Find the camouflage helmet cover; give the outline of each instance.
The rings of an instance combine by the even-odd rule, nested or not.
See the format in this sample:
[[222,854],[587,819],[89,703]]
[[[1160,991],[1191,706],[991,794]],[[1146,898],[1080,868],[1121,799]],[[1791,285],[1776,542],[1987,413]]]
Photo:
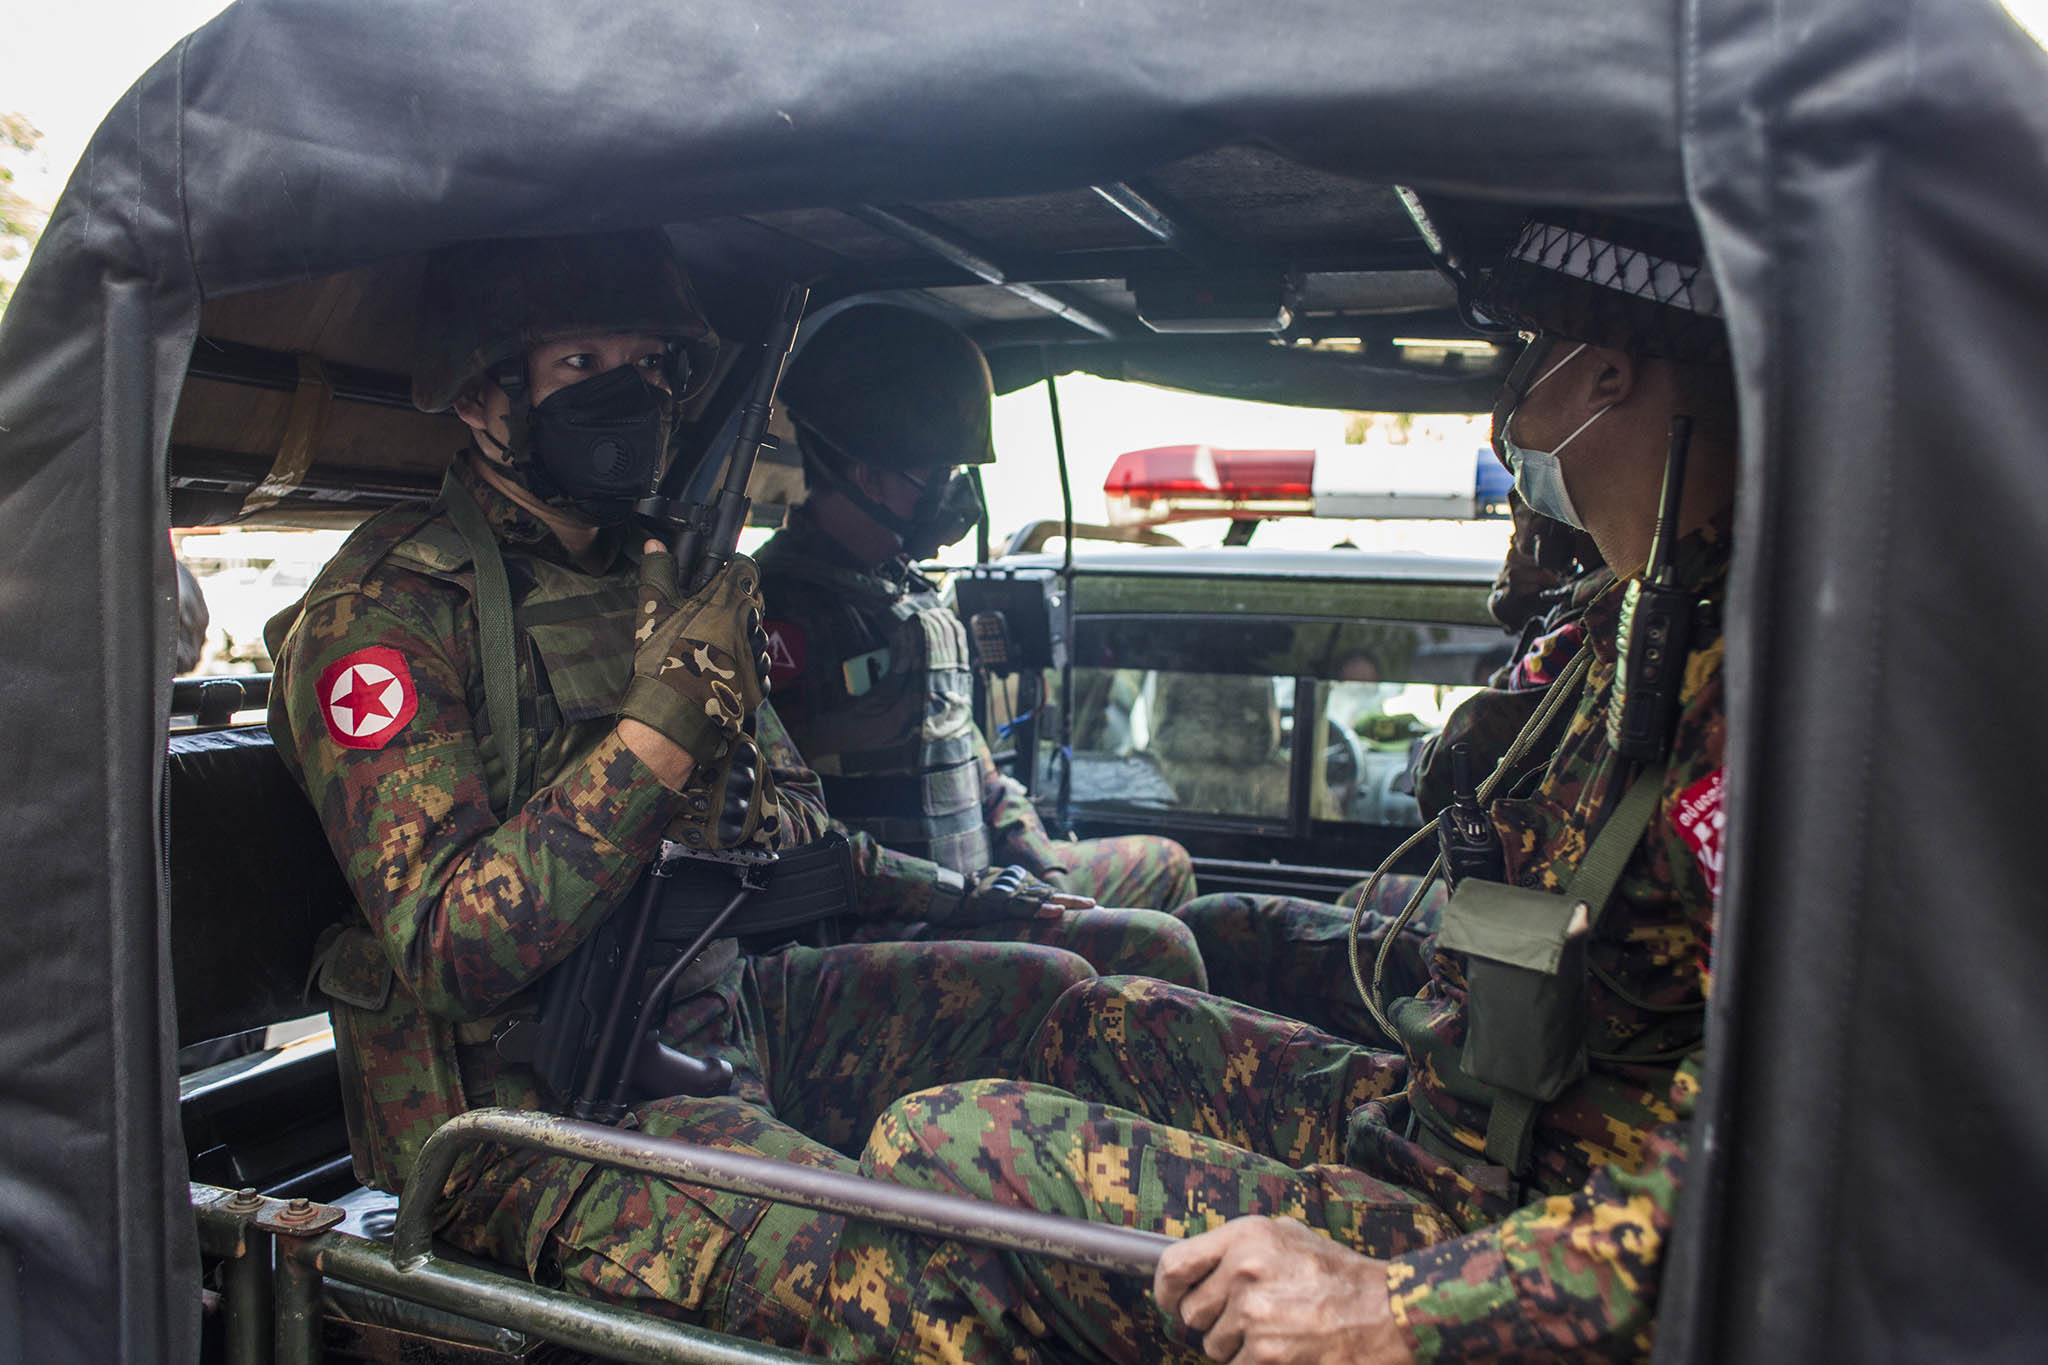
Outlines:
[[693,375],[709,376],[719,343],[665,234],[655,227],[597,234],[462,242],[439,249],[428,260],[423,277],[412,371],[414,404],[423,411],[442,412],[480,375],[548,340],[587,332],[644,333],[680,342]]
[[1587,211],[1556,211],[1531,215],[1504,260],[1481,280],[1472,301],[1486,315],[1539,332],[1647,357],[1685,362],[1724,363],[1730,358],[1720,297],[1697,234],[1687,227]]
[[990,463],[994,458],[991,433],[992,382],[986,361],[970,338],[941,320],[907,308],[864,304],[833,316],[796,353],[780,393],[800,434],[819,439],[842,455],[880,469],[902,472],[956,465]]

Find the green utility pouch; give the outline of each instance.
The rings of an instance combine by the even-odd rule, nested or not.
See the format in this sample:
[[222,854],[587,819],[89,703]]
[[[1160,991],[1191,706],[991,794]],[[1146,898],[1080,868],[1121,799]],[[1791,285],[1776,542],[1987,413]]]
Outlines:
[[1552,1101],[1586,1074],[1587,994],[1585,952],[1591,917],[1584,900],[1468,878],[1460,883],[1447,905],[1438,940],[1440,947],[1467,955],[1468,1016],[1460,1067],[1473,1080],[1545,1102]]
[[1588,944],[1626,864],[1655,811],[1667,771],[1663,766],[1639,773],[1575,870],[1563,896],[1467,878],[1452,894],[1438,938],[1439,947],[1467,955],[1467,1025],[1459,1069],[1492,1092],[1485,1149],[1487,1160],[1506,1167],[1517,1179],[1528,1172],[1537,1113],[1587,1075]]

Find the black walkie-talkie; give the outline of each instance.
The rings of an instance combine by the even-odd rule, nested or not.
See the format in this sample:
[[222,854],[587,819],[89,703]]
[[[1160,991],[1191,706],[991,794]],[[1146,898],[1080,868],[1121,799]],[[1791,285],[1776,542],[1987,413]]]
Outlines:
[[1662,760],[1670,741],[1689,653],[1694,594],[1677,584],[1671,558],[1678,531],[1678,516],[1693,418],[1683,414],[1673,416],[1658,517],[1646,572],[1626,587],[1617,635],[1618,668],[1606,727],[1609,746],[1627,759],[1649,764]]
[[1479,801],[1471,766],[1471,747],[1465,742],[1454,743],[1451,750],[1453,801],[1440,815],[1438,834],[1447,882],[1452,890],[1467,877],[1496,882],[1505,879],[1504,859],[1496,827]]

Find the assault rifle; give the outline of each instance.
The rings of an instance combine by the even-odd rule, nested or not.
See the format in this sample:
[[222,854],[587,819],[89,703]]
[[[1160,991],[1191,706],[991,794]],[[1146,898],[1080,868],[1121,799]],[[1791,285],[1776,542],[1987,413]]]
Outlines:
[[[540,1019],[505,1030],[497,1043],[503,1056],[532,1065],[549,1105],[576,1118],[615,1123],[635,1100],[669,1095],[711,1096],[726,1093],[733,1078],[729,1062],[687,1056],[661,1043],[655,1033],[676,985],[749,903],[744,926],[753,933],[813,922],[844,909],[852,894],[852,855],[836,834],[784,857],[760,850],[704,852],[667,840],[625,908],[609,917],[542,981]],[[722,484],[707,503],[691,504],[657,491],[637,504],[637,512],[669,538],[685,594],[699,591],[734,556],[749,507],[746,488],[762,448],[773,441],[766,431],[773,402],[809,292],[793,282],[783,289],[738,421]],[[685,944],[652,986],[644,986],[658,956]]]

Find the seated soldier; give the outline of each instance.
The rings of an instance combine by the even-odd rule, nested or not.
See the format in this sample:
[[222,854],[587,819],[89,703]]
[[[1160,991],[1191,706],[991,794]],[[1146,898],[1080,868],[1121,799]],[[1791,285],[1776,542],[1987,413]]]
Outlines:
[[[1351,981],[1350,955],[1356,917],[1362,969],[1369,972],[1385,939],[1394,936],[1382,976],[1387,995],[1413,995],[1427,979],[1427,948],[1443,908],[1446,888],[1440,883],[1421,889],[1417,877],[1390,874],[1352,886],[1334,905],[1295,897],[1234,893],[1200,897],[1175,911],[1193,932],[1209,970],[1209,990],[1218,995],[1296,1018],[1343,1037],[1388,1042]],[[1513,536],[1488,602],[1489,611],[1506,629],[1520,633],[1513,656],[1489,677],[1487,690],[1468,698],[1419,749],[1412,775],[1417,803],[1431,817],[1452,803],[1452,746],[1467,744],[1474,781],[1492,772],[1586,637],[1580,618],[1615,578],[1586,532],[1533,512],[1517,493],[1510,493]],[[1412,912],[1407,907],[1420,888],[1422,896]],[[1372,897],[1357,915],[1360,896]]]
[[[991,461],[991,383],[986,363],[969,338],[934,317],[898,307],[862,306],[837,314],[801,346],[782,388],[812,491],[760,553],[775,706],[807,761],[821,776],[833,818],[851,827],[861,865],[895,874],[861,908],[877,920],[855,931],[857,939],[947,937],[1024,939],[1069,948],[1102,970],[1150,975],[1201,988],[1206,982],[1188,929],[1164,913],[1194,894],[1190,859],[1178,843],[1151,835],[1062,842],[1049,838],[1022,787],[999,773],[973,720],[966,630],[916,564],[959,539],[980,517],[976,483],[959,467]],[[970,925],[960,913],[933,915],[925,896],[955,901],[962,883],[987,888],[1006,873],[1014,898],[980,897],[1001,918]],[[913,888],[891,904],[878,897]]]
[[[1530,791],[1516,790],[1487,809],[1504,863],[1499,881],[1468,874],[1454,895],[1420,992],[1385,1004],[1399,1051],[1378,1051],[1242,1005],[1133,978],[1084,983],[1065,996],[1039,1030],[1033,1084],[1003,1080],[944,1087],[893,1105],[870,1138],[863,1164],[896,1181],[1194,1238],[1167,1249],[1152,1286],[1041,1258],[949,1248],[916,1236],[857,1224],[841,1237],[817,1344],[845,1356],[1010,1360],[1038,1352],[1131,1362],[1194,1356],[1267,1361],[1647,1357],[1661,1261],[1686,1163],[1688,1122],[1697,1092],[1718,874],[1723,726],[1721,629],[1736,462],[1734,394],[1716,296],[1695,237],[1662,225],[1580,214],[1535,220],[1477,291],[1482,309],[1536,331],[1496,410],[1495,441],[1534,510],[1589,531],[1622,582],[1589,605],[1564,729]],[[1673,416],[1694,418],[1672,565],[1691,634],[1659,757],[1625,757],[1613,741],[1622,604],[1648,560]]]
[[[656,476],[692,375],[708,374],[716,343],[664,236],[655,231],[451,246],[429,260],[421,305],[414,397],[426,412],[453,408],[473,434],[433,504],[397,506],[367,521],[267,636],[277,665],[269,719],[279,752],[313,802],[363,913],[323,954],[318,979],[332,1006],[356,1171],[365,1183],[398,1190],[430,1133],[470,1106],[541,1107],[535,1071],[518,1059],[510,1025],[536,1015],[539,982],[623,902],[666,836],[690,847],[790,847],[818,838],[828,823],[818,787],[762,698],[765,665],[754,564],[740,556],[694,596],[681,593],[669,554],[627,529],[628,514]],[[877,944],[748,956],[725,938],[687,967],[659,1033],[666,1043],[735,1068],[729,1097],[655,1100],[632,1111],[638,1128],[844,1167],[884,1103],[920,1085],[1023,1070],[1023,1045],[1060,992],[1092,974],[1079,956],[1020,943]],[[585,1292],[685,1311],[771,1339],[801,1340],[807,1322],[785,1308],[755,1246],[787,1256],[787,1237],[809,1217],[767,1203],[528,1153],[488,1148],[462,1158],[434,1214],[442,1238]]]

